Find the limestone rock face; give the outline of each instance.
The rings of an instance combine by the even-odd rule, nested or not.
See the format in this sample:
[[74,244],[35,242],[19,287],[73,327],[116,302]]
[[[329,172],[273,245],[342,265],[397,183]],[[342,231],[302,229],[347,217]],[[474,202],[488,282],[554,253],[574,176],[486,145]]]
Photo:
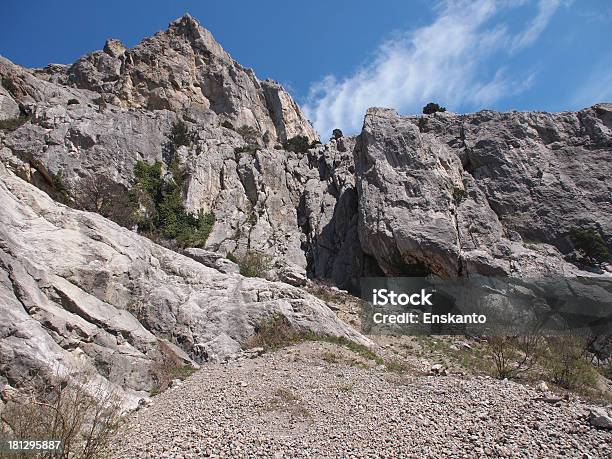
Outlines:
[[160,353],[160,341],[186,362],[197,363],[234,352],[254,331],[254,326],[281,313],[296,327],[321,333],[342,336],[369,345],[369,341],[337,318],[325,303],[299,289],[286,284],[228,274],[166,249],[96,214],[74,210],[53,201],[46,194],[0,166],[0,327],[0,369],[5,381],[16,387],[29,370],[70,372],[73,368],[93,368],[99,376],[121,388],[127,399],[134,402],[153,388],[152,368]]
[[420,117],[399,116],[391,109],[369,109],[356,150],[357,190],[359,197],[359,237],[364,251],[372,255],[387,274],[432,272],[448,278],[472,273],[506,275],[567,275],[579,271],[561,258],[572,248],[568,235],[572,228],[586,226],[599,232],[608,247],[612,249],[612,137],[611,124],[612,105],[602,104],[576,113],[498,113],[486,111],[470,115],[443,113]]
[[12,119],[16,118],[20,115],[20,111],[19,106],[13,98],[8,90],[2,86],[0,86],[0,121]]
[[310,124],[303,116],[300,109],[280,85],[258,80],[252,70],[243,67],[232,59],[214,39],[211,33],[202,27],[189,14],[171,23],[168,29],[144,40],[133,48],[128,49],[116,40],[108,40],[103,51],[94,52],[81,58],[67,70],[67,80],[78,87],[98,92],[108,97],[111,102],[123,107],[178,111],[189,108],[208,109],[230,121],[237,127],[244,125],[255,127],[261,133],[282,141],[297,135],[304,135],[311,140],[319,138]]
[[[130,49],[115,39],[71,65],[52,64],[42,69],[25,69],[0,57],[0,169],[0,383],[14,383],[30,369],[70,368],[84,361],[132,398],[148,392],[154,383],[151,367],[166,346],[184,362],[195,362],[237,351],[258,322],[280,311],[298,326],[366,342],[359,334],[339,322],[323,303],[298,289],[314,277],[356,294],[361,276],[437,274],[446,278],[477,274],[509,276],[612,275],[609,263],[600,273],[569,262],[573,247],[568,235],[573,227],[592,227],[612,251],[612,104],[600,104],[582,111],[553,114],[484,111],[464,116],[446,112],[423,116],[400,116],[391,109],[370,109],[358,137],[343,136],[339,131],[325,145],[311,143],[319,137],[286,91],[275,81],[257,79],[252,71],[235,62],[193,18],[186,16]],[[187,171],[183,199],[189,212],[213,212],[215,222],[204,248],[187,250],[184,256],[165,249],[94,214],[75,211],[54,202],[40,190],[51,191],[59,175],[68,194],[78,193],[88,181],[104,176],[127,187],[133,185],[135,163],[160,161],[165,175],[175,160]],[[250,251],[263,252],[271,261],[264,279],[244,279],[228,257],[240,258]],[[186,145],[172,145],[171,131],[179,120],[192,132]],[[286,139],[304,135],[311,144],[300,151],[287,151]]]
[[215,269],[223,273],[230,274],[235,274],[240,272],[239,266],[234,262],[231,261],[217,253],[197,248],[189,248],[184,251],[185,255],[195,260],[204,265]]

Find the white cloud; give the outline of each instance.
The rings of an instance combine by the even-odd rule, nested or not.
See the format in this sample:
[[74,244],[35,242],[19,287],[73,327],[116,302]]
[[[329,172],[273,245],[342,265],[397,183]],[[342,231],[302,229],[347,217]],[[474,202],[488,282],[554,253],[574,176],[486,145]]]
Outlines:
[[538,13],[525,30],[514,37],[512,44],[512,50],[517,50],[525,47],[535,42],[548,24],[551,18],[560,5],[560,0],[540,0],[538,4]]
[[590,77],[586,78],[581,88],[575,93],[571,99],[571,104],[574,108],[579,109],[592,106],[594,104],[603,102],[612,103],[612,60],[606,59],[598,64]]
[[367,108],[375,106],[393,107],[403,112],[416,112],[427,102],[432,100],[442,102],[450,108],[465,104],[481,106],[524,90],[530,85],[534,75],[528,74],[513,78],[507,76],[504,68],[491,68],[487,59],[498,53],[512,52],[533,43],[544,29],[558,5],[558,0],[540,0],[537,14],[524,30],[515,35],[511,34],[505,24],[493,21],[500,12],[521,4],[516,2],[448,0],[436,8],[437,16],[431,24],[399,35],[379,46],[372,61],[348,77],[340,80],[331,75],[312,85],[304,110],[324,139],[337,127],[349,133],[357,132],[360,128]]

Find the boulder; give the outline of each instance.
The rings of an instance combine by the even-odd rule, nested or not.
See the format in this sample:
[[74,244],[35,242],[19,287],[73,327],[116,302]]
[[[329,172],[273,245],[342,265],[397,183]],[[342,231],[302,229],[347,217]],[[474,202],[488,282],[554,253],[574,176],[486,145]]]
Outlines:
[[589,410],[588,421],[591,425],[597,428],[612,430],[612,416],[609,411],[602,407],[591,407]]
[[184,250],[184,254],[189,257],[208,267],[213,268],[225,274],[239,273],[240,271],[239,265],[222,256],[221,254],[197,248],[188,248]]

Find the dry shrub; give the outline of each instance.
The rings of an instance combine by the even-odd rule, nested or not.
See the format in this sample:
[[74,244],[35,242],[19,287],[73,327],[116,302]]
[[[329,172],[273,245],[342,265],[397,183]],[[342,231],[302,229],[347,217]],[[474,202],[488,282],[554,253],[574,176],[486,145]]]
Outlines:
[[173,350],[166,342],[159,340],[158,343],[159,357],[153,365],[152,369],[152,373],[155,384],[155,388],[151,391],[151,395],[156,395],[164,391],[169,388],[174,379],[184,380],[198,370],[187,363],[180,357]]
[[100,176],[84,178],[79,183],[78,188],[75,193],[75,204],[77,208],[88,211],[97,213],[116,222],[120,225],[126,227],[132,227],[135,223],[135,217],[136,207],[130,196],[126,187],[115,182],[106,176],[100,174]]
[[261,323],[255,326],[255,334],[245,342],[243,347],[247,349],[260,347],[267,351],[273,351],[304,340],[303,334],[292,326],[288,319],[282,315],[278,314],[273,316],[270,320]]
[[589,388],[595,386],[597,379],[597,373],[594,367],[588,360],[588,350],[589,342],[587,338],[576,336],[556,336],[548,339],[548,353],[545,368],[548,374],[548,379],[560,386],[572,390]]
[[15,453],[10,457],[23,458],[67,458],[86,459],[106,457],[119,424],[121,413],[119,399],[107,384],[91,382],[87,375],[67,377],[53,376],[50,380],[37,376],[33,378],[21,388],[19,394],[10,399],[0,412],[0,437],[17,440],[58,440],[62,442],[62,448],[57,451],[40,452],[35,455],[31,452]]
[[490,352],[494,367],[495,376],[500,379],[513,378],[532,369],[540,359],[542,354],[542,337],[529,335],[527,336],[497,336],[489,338],[488,342]]

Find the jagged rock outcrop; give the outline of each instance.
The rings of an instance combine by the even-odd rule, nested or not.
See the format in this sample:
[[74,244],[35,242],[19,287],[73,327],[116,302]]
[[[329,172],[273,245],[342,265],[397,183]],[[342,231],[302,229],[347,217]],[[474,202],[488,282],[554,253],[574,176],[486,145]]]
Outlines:
[[282,314],[297,328],[344,337],[369,345],[369,341],[337,318],[322,301],[290,285],[224,273],[162,247],[96,214],[74,210],[56,202],[0,165],[0,351],[0,382],[17,386],[31,372],[67,372],[89,368],[121,389],[128,402],[134,403],[153,389],[155,365],[166,352],[171,352],[186,363],[196,363],[236,352],[242,343],[254,333],[254,327],[277,314]]
[[202,27],[189,14],[171,23],[167,31],[160,32],[129,49],[116,40],[108,40],[103,51],[98,51],[83,57],[70,66],[60,78],[56,73],[53,80],[101,93],[109,103],[123,107],[178,111],[191,108],[195,112],[209,110],[231,122],[237,127],[244,125],[255,127],[263,137],[266,133],[272,139],[286,140],[297,135],[305,135],[311,140],[319,138],[310,124],[303,116],[300,109],[280,85],[269,81],[259,81],[251,69],[245,68],[232,59],[214,39],[211,33]]
[[573,249],[568,235],[572,228],[590,227],[600,234],[608,247],[612,247],[612,105],[601,104],[592,108],[573,113],[500,113],[485,111],[469,115],[440,113],[430,116],[399,116],[391,109],[372,109],[368,111],[356,150],[357,190],[359,197],[359,237],[364,251],[374,256],[387,275],[434,273],[448,278],[475,273],[489,275],[555,276],[576,275],[579,269],[562,258]]

